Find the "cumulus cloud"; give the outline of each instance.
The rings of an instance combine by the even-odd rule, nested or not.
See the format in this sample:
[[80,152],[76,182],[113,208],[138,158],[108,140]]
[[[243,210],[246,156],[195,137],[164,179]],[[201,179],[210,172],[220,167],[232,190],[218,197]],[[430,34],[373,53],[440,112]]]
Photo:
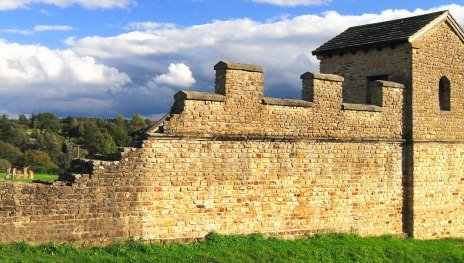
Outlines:
[[54,5],[60,7],[65,7],[76,4],[76,5],[80,5],[86,8],[91,9],[102,8],[106,9],[113,8],[124,8],[135,2],[132,0],[101,0],[97,1],[93,0],[0,0],[0,10],[9,10],[28,7],[34,4],[47,4]]
[[259,3],[263,3],[281,6],[287,6],[291,7],[300,6],[319,5],[328,4],[332,0],[251,0],[254,2]]
[[34,27],[34,31],[38,32],[47,31],[67,31],[74,30],[74,28],[70,26],[62,25],[37,25]]
[[[18,113],[22,112],[29,113],[47,110],[48,111],[64,112],[67,110],[72,112],[75,105],[66,103],[70,101],[89,100],[103,98],[107,93],[116,92],[126,85],[131,83],[130,77],[126,74],[113,67],[109,67],[97,62],[92,56],[80,56],[70,50],[52,50],[46,47],[38,45],[22,45],[15,43],[10,43],[0,40],[0,89],[1,95],[0,102],[7,111],[13,113]],[[87,105],[81,104],[80,109],[92,111],[99,108],[96,103],[92,107],[85,109]],[[57,104],[62,104],[60,110]]]
[[182,63],[171,63],[168,69],[169,71],[168,73],[157,76],[153,79],[153,83],[162,84],[166,84],[170,86],[186,87],[190,87],[195,84],[195,80],[191,71],[189,67]]

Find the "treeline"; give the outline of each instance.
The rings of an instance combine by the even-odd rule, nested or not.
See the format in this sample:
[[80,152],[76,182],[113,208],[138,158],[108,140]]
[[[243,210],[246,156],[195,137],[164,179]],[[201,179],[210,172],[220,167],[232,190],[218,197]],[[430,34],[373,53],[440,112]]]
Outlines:
[[118,147],[126,147],[141,139],[144,130],[149,127],[150,121],[135,113],[130,120],[126,119],[121,115],[113,119],[100,119],[81,117],[77,118],[69,117],[61,119],[51,113],[41,113],[29,116],[21,115],[16,119],[10,119],[5,115],[0,116],[0,172],[4,172],[8,167],[28,167],[37,173],[56,173],[69,168],[71,160],[79,156],[83,158],[111,158],[117,151]]

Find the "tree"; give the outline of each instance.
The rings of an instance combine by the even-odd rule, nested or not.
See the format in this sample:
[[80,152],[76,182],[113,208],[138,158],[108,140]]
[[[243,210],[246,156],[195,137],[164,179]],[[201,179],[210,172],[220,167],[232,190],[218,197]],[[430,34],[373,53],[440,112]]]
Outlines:
[[12,145],[20,147],[21,146],[28,141],[26,131],[24,127],[18,124],[11,121],[7,118],[6,117],[2,117],[1,119],[0,117],[0,140],[12,144]]
[[25,165],[34,171],[40,173],[55,173],[59,172],[59,170],[56,164],[52,162],[49,155],[45,152],[40,150],[36,150],[30,149],[32,150],[27,150],[25,153]]
[[32,115],[31,119],[36,127],[33,128],[39,128],[42,132],[45,130],[49,130],[57,132],[61,129],[61,122],[58,117],[50,113],[41,113],[36,115]]
[[30,124],[30,120],[29,119],[26,115],[22,114],[21,113],[18,117],[18,123],[23,126],[27,128],[28,128]]
[[0,159],[0,172],[6,172],[7,169],[11,168],[11,164],[8,160],[4,159]]
[[115,143],[111,136],[109,134],[103,133],[97,133],[92,135],[85,138],[87,143],[86,146],[89,153],[90,154],[95,156],[96,155],[101,155],[105,157],[107,157],[117,152],[117,148]]
[[118,115],[115,120],[114,123],[121,128],[126,129],[126,121],[123,115]]
[[122,147],[129,146],[132,140],[127,131],[118,125],[117,125],[114,123],[108,127],[108,131],[117,146]]
[[7,160],[14,166],[20,167],[24,165],[24,156],[22,152],[18,148],[13,145],[10,144],[3,141],[0,141],[0,157],[1,159],[5,159]]

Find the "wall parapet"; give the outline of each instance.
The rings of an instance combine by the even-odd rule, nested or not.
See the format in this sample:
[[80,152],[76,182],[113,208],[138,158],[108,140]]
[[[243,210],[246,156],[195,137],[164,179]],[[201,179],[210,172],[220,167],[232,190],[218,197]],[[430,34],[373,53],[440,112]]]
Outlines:
[[332,74],[315,73],[311,72],[306,72],[300,76],[300,79],[314,79],[331,81],[342,82],[344,81],[344,78],[338,75]]
[[274,98],[268,97],[264,97],[262,101],[263,104],[268,105],[284,106],[293,107],[312,107],[314,103],[303,100],[290,99]]
[[372,82],[371,86],[374,87],[388,87],[392,88],[403,89],[405,88],[403,84],[395,82],[382,80],[377,80],[373,82]]
[[344,78],[336,75],[307,72],[301,75],[302,85],[302,100],[292,99],[271,98],[263,96],[263,70],[260,66],[220,61],[215,67],[216,71],[215,94],[202,92],[182,91],[175,94],[175,101],[168,118],[163,123],[163,129],[159,129],[164,135],[185,136],[247,136],[268,137],[293,136],[301,138],[383,139],[402,139],[403,85],[387,81],[379,81],[374,83],[372,97],[373,105],[359,105],[343,104],[343,88]]
[[247,64],[230,62],[220,61],[214,66],[214,70],[225,70],[229,69],[234,70],[240,70],[252,72],[264,73],[265,71],[264,67],[262,67],[258,65]]
[[381,112],[383,109],[384,108],[379,106],[373,105],[363,104],[345,103],[342,104],[342,109],[345,110],[362,111],[377,112]]
[[221,102],[225,101],[225,96],[223,95],[212,93],[205,92],[187,91],[179,91],[174,95],[174,99],[177,100],[190,100],[211,101],[217,101]]

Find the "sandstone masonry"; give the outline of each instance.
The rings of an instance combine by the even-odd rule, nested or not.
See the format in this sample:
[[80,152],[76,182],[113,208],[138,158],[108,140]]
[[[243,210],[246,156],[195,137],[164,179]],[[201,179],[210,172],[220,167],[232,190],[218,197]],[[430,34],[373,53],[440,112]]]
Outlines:
[[[263,97],[263,67],[220,61],[216,66],[215,93],[186,91],[177,93],[170,113],[149,131],[140,148],[125,148],[119,161],[74,160],[72,172],[50,185],[15,183],[0,180],[0,242],[30,241],[36,243],[51,241],[68,241],[78,243],[107,243],[132,237],[147,240],[185,240],[201,238],[211,231],[239,234],[256,232],[287,237],[292,237],[331,232],[348,232],[363,235],[409,235],[417,238],[464,237],[464,141],[461,127],[463,123],[462,61],[464,54],[462,32],[447,11],[420,19],[427,22],[410,42],[386,43],[333,50],[326,49],[316,55],[321,59],[321,73],[302,73],[302,100]],[[441,110],[441,104],[447,97],[441,93],[451,87],[450,110]],[[444,75],[449,81],[450,87],[440,82]]]

